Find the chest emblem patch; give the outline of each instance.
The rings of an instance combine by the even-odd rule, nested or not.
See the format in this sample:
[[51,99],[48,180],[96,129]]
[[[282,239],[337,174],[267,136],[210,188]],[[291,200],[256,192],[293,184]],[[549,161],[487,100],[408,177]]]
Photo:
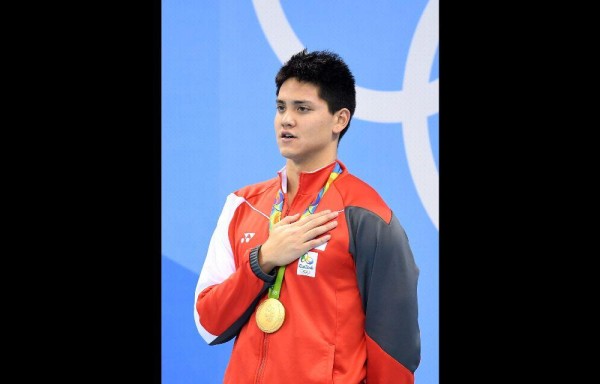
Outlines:
[[[302,276],[315,277],[316,275],[316,271],[319,253],[312,251],[307,252],[307,253],[300,257],[299,262],[298,260],[297,274]],[[328,243],[326,243],[314,249],[324,251]]]

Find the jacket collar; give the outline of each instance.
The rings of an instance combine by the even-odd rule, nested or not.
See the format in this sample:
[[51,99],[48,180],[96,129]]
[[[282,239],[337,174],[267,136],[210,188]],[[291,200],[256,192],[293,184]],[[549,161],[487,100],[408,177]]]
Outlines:
[[[337,160],[321,168],[308,172],[301,172],[299,179],[299,183],[297,195],[316,195],[325,184],[334,168],[336,162],[339,163],[342,169],[342,173],[346,172],[346,166],[339,160]],[[280,180],[280,185],[284,193],[287,193],[287,171],[285,166],[277,172]]]

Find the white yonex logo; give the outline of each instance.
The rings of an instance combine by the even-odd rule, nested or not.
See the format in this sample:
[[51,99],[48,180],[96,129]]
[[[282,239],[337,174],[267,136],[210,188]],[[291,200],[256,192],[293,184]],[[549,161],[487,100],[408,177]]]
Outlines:
[[244,233],[244,237],[241,238],[241,243],[248,243],[253,236],[254,238],[255,233]]
[[[354,117],[364,120],[387,123],[401,122],[409,168],[419,196],[428,215],[435,227],[439,229],[439,175],[431,147],[428,128],[428,117],[439,112],[439,79],[429,81],[431,68],[422,64],[428,62],[433,63],[439,42],[439,0],[430,0],[426,6],[416,27],[407,57],[405,74],[401,91],[378,91],[357,86],[357,106]],[[295,53],[305,48],[305,44],[301,42],[290,25],[278,0],[252,0],[261,27],[270,45],[280,61],[285,62]]]

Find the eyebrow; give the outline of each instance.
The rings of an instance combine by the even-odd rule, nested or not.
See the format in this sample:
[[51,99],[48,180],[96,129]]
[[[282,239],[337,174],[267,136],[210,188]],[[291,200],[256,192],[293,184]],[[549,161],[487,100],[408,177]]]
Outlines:
[[[313,102],[308,100],[295,100],[290,103],[294,105],[307,104],[313,104]],[[276,103],[281,104],[285,104],[286,102],[278,98],[277,100],[276,98]]]

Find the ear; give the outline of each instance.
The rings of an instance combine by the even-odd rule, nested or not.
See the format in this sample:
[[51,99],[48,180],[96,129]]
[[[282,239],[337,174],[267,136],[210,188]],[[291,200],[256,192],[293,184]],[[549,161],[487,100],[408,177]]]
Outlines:
[[333,130],[334,133],[339,133],[343,131],[345,129],[349,122],[350,118],[350,111],[346,108],[342,108],[334,114],[335,124]]

